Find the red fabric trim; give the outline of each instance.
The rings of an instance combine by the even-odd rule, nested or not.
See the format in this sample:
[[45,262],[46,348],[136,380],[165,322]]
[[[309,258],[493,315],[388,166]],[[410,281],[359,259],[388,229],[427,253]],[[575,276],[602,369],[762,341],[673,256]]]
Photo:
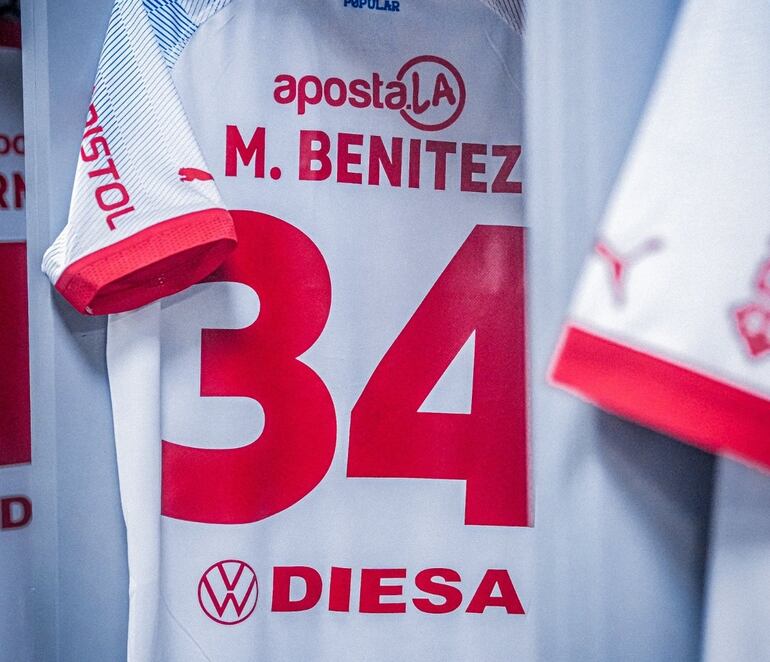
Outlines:
[[182,290],[200,281],[216,269],[237,244],[233,221],[229,213],[222,209],[210,209],[184,215],[158,223],[116,243],[83,257],[67,267],[56,283],[56,288],[78,311],[90,314],[107,314],[133,309]]
[[24,242],[0,243],[0,332],[2,339],[0,346],[0,424],[0,473],[5,465],[27,463],[31,461],[28,318],[27,291],[26,246]]
[[573,326],[568,326],[550,376],[554,382],[573,391],[604,409],[643,424],[711,452],[723,453],[770,469],[770,401],[721,381]]
[[21,48],[21,27],[19,21],[4,20],[0,20],[0,47]]

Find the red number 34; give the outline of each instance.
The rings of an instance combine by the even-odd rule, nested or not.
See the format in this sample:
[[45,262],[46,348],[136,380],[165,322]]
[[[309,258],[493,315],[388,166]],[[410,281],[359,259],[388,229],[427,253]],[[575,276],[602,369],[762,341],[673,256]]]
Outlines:
[[[465,524],[473,525],[528,526],[529,520],[525,374],[523,228],[479,225],[473,229],[375,369],[351,413],[347,476],[361,478],[408,478],[462,480],[466,483]],[[163,515],[179,519],[211,523],[251,523],[267,518],[297,503],[319,484],[329,468],[336,446],[336,418],[333,400],[319,376],[297,358],[319,338],[327,320],[331,303],[331,281],[323,256],[309,238],[293,226],[263,213],[233,212],[240,244],[234,253],[209,280],[244,283],[255,290],[261,299],[258,319],[246,329],[203,329],[201,396],[247,396],[259,401],[265,413],[265,426],[258,440],[240,448],[210,450],[163,441]],[[455,356],[475,331],[475,347],[471,411],[465,414],[418,411]]]

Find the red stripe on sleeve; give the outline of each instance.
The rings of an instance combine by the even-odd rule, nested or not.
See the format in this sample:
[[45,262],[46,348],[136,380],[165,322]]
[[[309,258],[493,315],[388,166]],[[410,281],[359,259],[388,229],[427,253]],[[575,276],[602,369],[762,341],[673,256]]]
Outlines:
[[770,470],[770,400],[751,393],[717,379],[570,325],[566,330],[551,373],[552,381],[611,412],[638,422],[711,452],[724,453]]
[[200,281],[214,271],[237,245],[233,221],[229,213],[222,209],[209,209],[188,214],[155,224],[129,237],[90,254],[70,264],[56,281],[56,288],[78,311],[94,315],[120,312],[133,309],[182,290]]

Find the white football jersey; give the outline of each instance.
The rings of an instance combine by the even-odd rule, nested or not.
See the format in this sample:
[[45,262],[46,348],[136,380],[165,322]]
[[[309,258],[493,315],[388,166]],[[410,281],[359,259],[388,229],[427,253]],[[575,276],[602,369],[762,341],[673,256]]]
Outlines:
[[714,495],[705,592],[703,659],[709,662],[770,660],[768,577],[770,570],[770,369],[770,53],[770,5],[762,0],[733,4],[717,0],[689,1],[683,6],[658,80],[579,287],[551,373],[555,381],[600,406],[727,457],[719,459]]
[[32,585],[33,579],[31,566],[33,501],[32,497],[29,380],[25,222],[24,139],[22,109],[20,30],[18,23],[0,19],[0,337],[0,451],[0,643],[0,658],[11,660],[31,660],[33,655]]
[[168,294],[162,301],[109,319],[108,360],[130,571],[129,660],[312,660],[347,661],[533,659],[533,548],[525,389],[521,35],[497,10],[461,0],[325,0],[309,3],[183,0],[117,0],[108,31],[80,155],[69,224],[47,255],[45,268],[65,296],[87,313],[124,310]]
[[768,54],[770,10],[766,2],[755,0],[738,8],[716,0],[688,3],[682,13],[649,105],[608,207],[602,229],[577,290],[552,375],[555,381],[605,408],[702,447],[770,469],[770,229],[765,214],[770,205],[770,61]]

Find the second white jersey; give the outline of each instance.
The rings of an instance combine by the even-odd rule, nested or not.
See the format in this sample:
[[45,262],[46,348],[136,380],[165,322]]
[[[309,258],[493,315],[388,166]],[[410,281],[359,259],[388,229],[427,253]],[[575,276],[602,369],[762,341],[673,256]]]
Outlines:
[[701,654],[707,662],[768,660],[770,644],[766,625],[770,611],[767,589],[770,543],[770,271],[770,158],[770,5],[762,0],[733,4],[718,0],[694,0],[684,3],[648,107],[607,210],[601,232],[578,287],[552,375],[557,382],[601,406],[720,455],[712,505]]
[[754,1],[736,11],[725,3],[714,0],[685,4],[654,91],[609,206],[601,232],[577,290],[553,373],[556,381],[606,408],[706,449],[770,469],[770,362],[770,238],[765,211],[770,205],[768,158],[770,144],[767,39],[770,34],[770,11],[766,2]]

